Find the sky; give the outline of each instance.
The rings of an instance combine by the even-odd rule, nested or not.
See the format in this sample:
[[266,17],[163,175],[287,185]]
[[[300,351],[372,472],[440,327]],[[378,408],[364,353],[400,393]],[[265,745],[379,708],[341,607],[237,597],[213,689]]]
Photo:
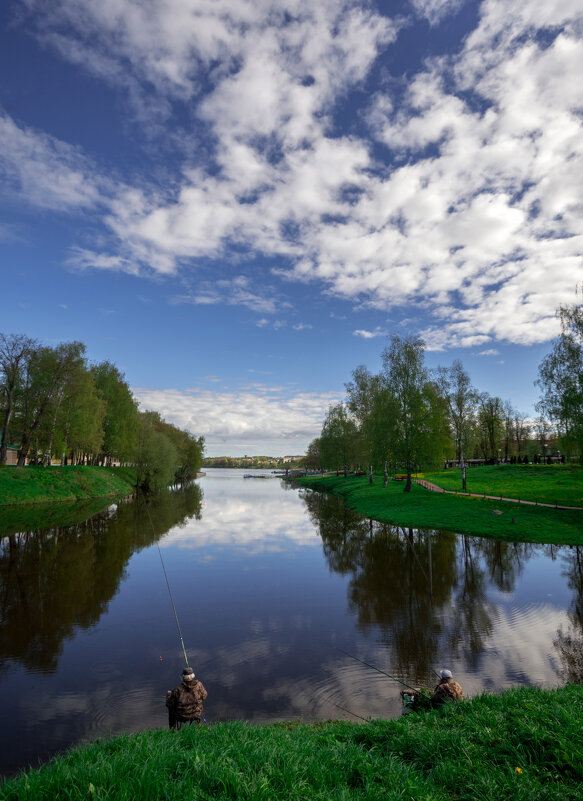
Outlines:
[[206,455],[299,455],[319,432],[328,406],[342,399],[353,369],[362,364],[377,373],[391,334],[423,337],[429,368],[460,359],[478,389],[511,401],[520,412],[535,414],[537,369],[559,331],[555,310],[560,304],[576,302],[576,287],[583,282],[583,6],[579,0],[408,0],[357,2],[350,0],[98,0],[5,0],[0,9],[0,332],[31,335],[47,345],[80,339],[90,363],[111,360],[123,373],[142,409],[158,410],[166,420],[206,438]]

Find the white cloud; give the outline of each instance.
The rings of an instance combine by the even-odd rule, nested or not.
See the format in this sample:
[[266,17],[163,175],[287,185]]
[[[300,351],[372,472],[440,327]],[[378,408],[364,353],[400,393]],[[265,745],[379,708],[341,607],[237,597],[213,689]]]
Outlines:
[[498,355],[501,353],[496,349],[494,348],[490,348],[479,352],[477,355],[480,356],[493,356]]
[[466,0],[410,0],[411,3],[418,15],[427,18],[431,25],[437,25],[446,16],[456,13]]
[[2,144],[0,151],[0,177],[4,186],[2,193],[9,196],[12,201],[17,198],[34,206],[70,212],[80,212],[97,207],[101,201],[105,180],[95,174],[94,169],[78,150],[43,133],[18,125],[8,116],[0,111],[0,140]]
[[361,337],[365,339],[369,339],[374,338],[381,336],[388,336],[389,332],[385,329],[381,328],[378,326],[372,331],[367,330],[363,329],[354,330],[352,335]]
[[255,312],[273,314],[281,307],[288,307],[289,303],[280,301],[274,297],[270,297],[265,293],[259,294],[250,289],[250,279],[245,276],[239,276],[233,279],[221,279],[214,283],[204,282],[200,284],[197,293],[177,296],[172,299],[172,303],[191,303],[197,305],[214,305],[220,303],[235,306],[244,306]]
[[292,326],[293,330],[299,331],[312,329],[312,325],[307,323],[297,323]]
[[[142,5],[124,0],[58,0],[49,7],[37,0],[26,0],[38,35],[58,52],[134,96],[154,98],[157,115],[170,114],[176,100],[186,104],[214,145],[212,169],[189,156],[174,187],[136,189],[108,186],[105,190],[77,151],[48,137],[25,130],[2,118],[9,145],[3,160],[5,175],[30,202],[66,210],[96,207],[108,193],[106,223],[116,240],[111,255],[76,249],[77,266],[168,274],[187,271],[200,258],[224,259],[232,249],[279,259],[273,274],[322,286],[325,292],[381,310],[414,304],[435,318],[422,333],[433,349],[481,346],[499,339],[524,344],[546,341],[558,332],[554,308],[572,299],[583,261],[583,82],[577,79],[583,59],[583,10],[576,0],[483,1],[478,24],[457,54],[428,61],[417,75],[408,75],[404,101],[389,88],[377,92],[367,118],[373,136],[394,160],[388,168],[372,157],[371,141],[362,135],[332,135],[335,105],[364,80],[376,59],[397,37],[400,24],[348,0],[331,0],[315,5],[286,2],[155,0]],[[275,313],[276,297],[227,282],[187,297],[191,303],[240,303],[264,315]],[[414,9],[434,24],[459,7],[458,1],[413,0]]]
[[276,456],[304,452],[311,440],[320,434],[322,421],[330,404],[339,400],[341,396],[334,393],[304,393],[285,387],[272,387],[256,384],[246,389],[218,392],[202,389],[159,389],[137,388],[131,390],[143,409],[157,411],[168,421],[195,434],[204,433],[207,453],[211,455],[233,455],[250,452]]

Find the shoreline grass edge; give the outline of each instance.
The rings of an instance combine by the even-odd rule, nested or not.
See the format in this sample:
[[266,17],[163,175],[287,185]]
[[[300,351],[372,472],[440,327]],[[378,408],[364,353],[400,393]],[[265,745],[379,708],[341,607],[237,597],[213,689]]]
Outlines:
[[579,799],[583,777],[583,742],[580,737],[580,723],[583,712],[583,687],[571,684],[555,689],[520,688],[507,690],[499,695],[482,694],[467,701],[399,719],[375,719],[365,723],[340,720],[319,723],[287,722],[260,724],[238,721],[184,728],[179,732],[151,730],[78,746],[42,766],[0,781],[0,800],[5,801],[84,798],[117,800],[165,798],[169,801],[208,799],[345,799],[417,799],[475,801],[479,799],[543,799],[547,801]]

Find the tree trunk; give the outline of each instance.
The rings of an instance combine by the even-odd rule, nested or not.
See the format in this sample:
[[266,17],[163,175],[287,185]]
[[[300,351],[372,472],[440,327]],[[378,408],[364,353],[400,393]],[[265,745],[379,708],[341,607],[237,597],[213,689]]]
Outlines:
[[0,446],[0,464],[4,465],[7,461],[8,429],[12,416],[13,408],[13,397],[11,392],[7,396],[7,407],[5,413]]

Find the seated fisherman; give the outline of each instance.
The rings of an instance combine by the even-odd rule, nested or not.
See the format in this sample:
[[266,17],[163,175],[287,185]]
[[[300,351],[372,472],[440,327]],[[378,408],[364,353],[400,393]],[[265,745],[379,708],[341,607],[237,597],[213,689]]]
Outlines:
[[451,700],[455,701],[464,699],[463,689],[457,682],[453,680],[451,671],[445,669],[440,671],[440,680],[436,686],[431,701],[433,706],[440,706],[444,701]]
[[450,700],[454,701],[463,700],[464,696],[462,688],[457,682],[453,680],[451,670],[440,670],[440,680],[436,686],[431,697],[425,695],[419,689],[412,692],[402,691],[401,696],[403,699],[403,713],[406,714],[410,711],[416,711],[426,706],[439,707],[446,701]]
[[196,679],[193,669],[188,667],[182,671],[181,684],[172,690],[167,690],[166,703],[169,713],[169,728],[179,730],[184,723],[199,723],[203,717],[203,702],[207,696],[207,692],[201,682]]

